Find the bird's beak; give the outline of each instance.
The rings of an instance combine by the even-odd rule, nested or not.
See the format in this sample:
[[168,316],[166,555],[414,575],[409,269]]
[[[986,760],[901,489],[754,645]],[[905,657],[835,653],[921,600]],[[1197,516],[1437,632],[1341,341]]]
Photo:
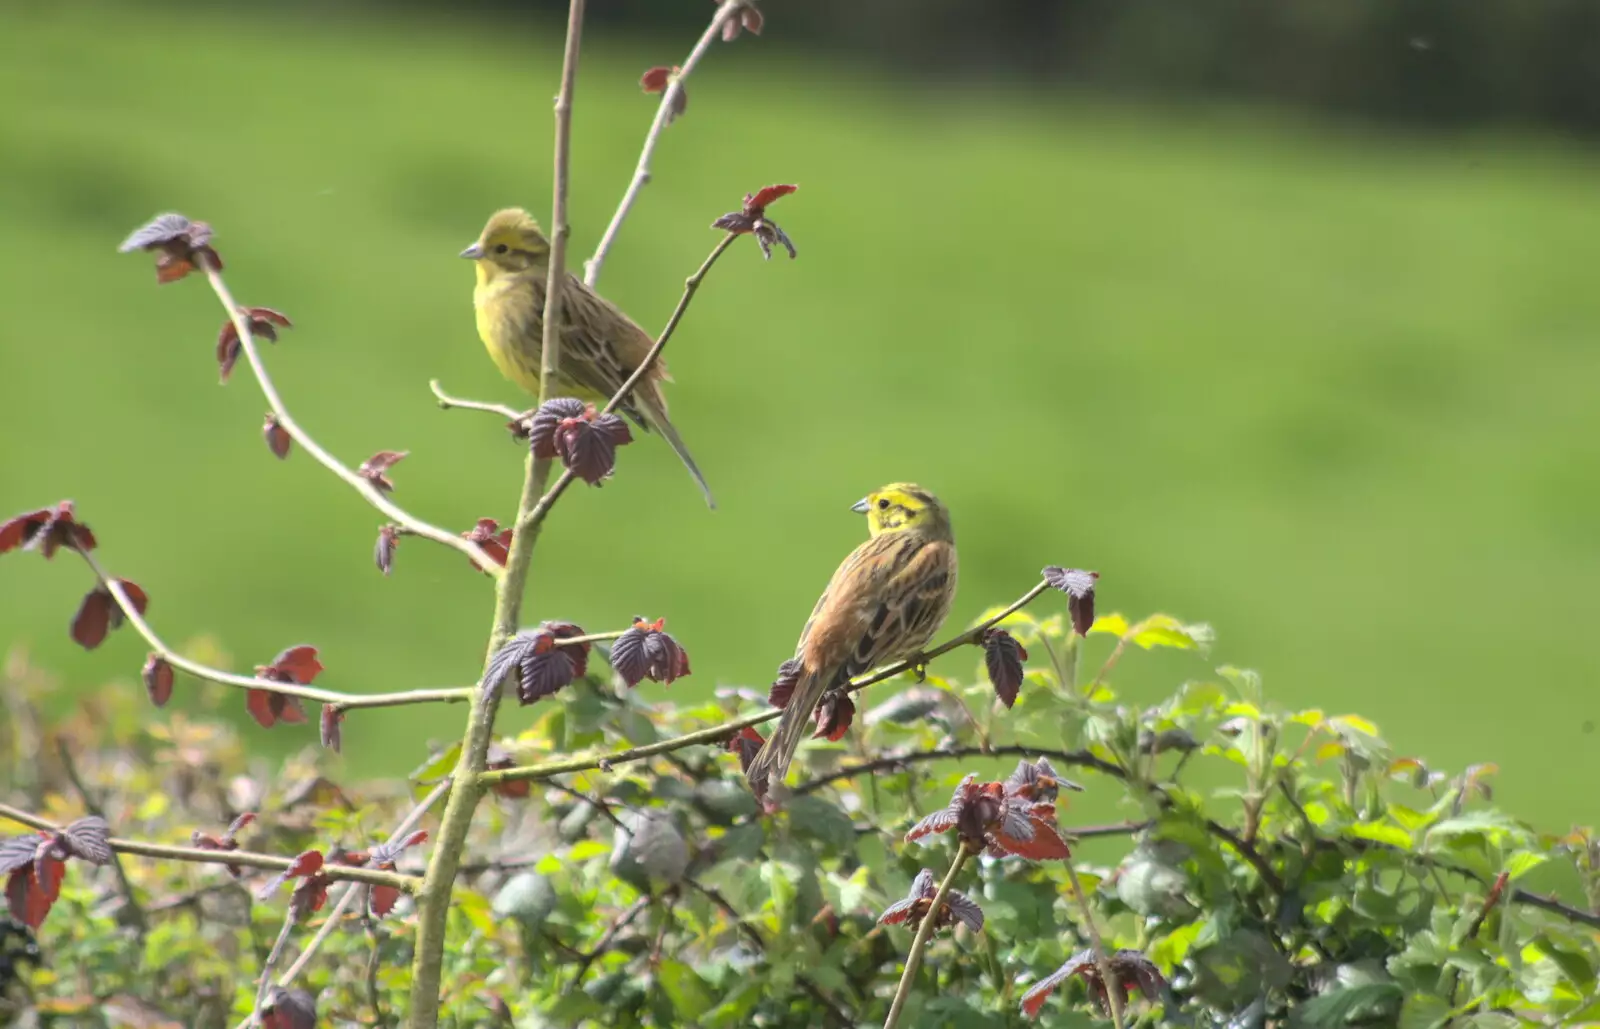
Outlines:
[[863,514],[868,513],[870,506],[870,497],[865,497],[852,505],[851,509],[854,513]]
[[460,258],[477,260],[483,257],[484,251],[481,243],[475,242],[460,253]]

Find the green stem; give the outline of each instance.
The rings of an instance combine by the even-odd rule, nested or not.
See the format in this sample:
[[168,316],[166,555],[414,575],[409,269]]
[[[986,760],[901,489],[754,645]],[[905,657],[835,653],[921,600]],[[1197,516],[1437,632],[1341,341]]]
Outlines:
[[1070,860],[1065,863],[1073,895],[1083,916],[1085,928],[1091,940],[1095,955],[1096,964],[1106,989],[1107,999],[1115,1029],[1123,1029],[1124,1021],[1121,987],[1076,871]]
[[920,924],[907,958],[903,972],[884,1025],[884,1029],[893,1029],[898,1023],[920,966],[923,953],[938,921],[938,916],[957,876],[972,853],[963,843],[951,866],[932,899],[930,908]]
[[[454,884],[475,811],[486,789],[478,777],[483,770],[501,693],[500,684],[488,689],[480,682],[478,702],[471,703],[460,756],[419,901],[409,1019],[410,1029],[438,1029],[445,940]],[[571,115],[586,0],[571,0],[564,52],[561,86],[555,106],[555,144],[550,269],[543,326],[540,404],[553,396],[559,364],[560,291],[565,279],[565,252],[570,230],[567,213]],[[516,631],[537,531],[522,531],[544,494],[551,466],[547,460],[537,460],[529,453],[512,543],[503,574],[497,584],[495,611],[484,665]]]

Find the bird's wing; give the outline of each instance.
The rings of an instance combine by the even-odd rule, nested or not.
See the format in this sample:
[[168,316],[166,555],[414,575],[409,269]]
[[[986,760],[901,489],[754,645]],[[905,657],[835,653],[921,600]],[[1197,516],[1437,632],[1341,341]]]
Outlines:
[[[595,293],[578,278],[569,274],[562,301],[569,306],[562,319],[563,333],[562,375],[580,385],[606,397],[613,396],[633,372],[653,344],[653,340],[621,310]],[[653,381],[665,375],[665,365],[659,359],[621,409],[646,431],[650,428],[640,413],[639,406],[658,406],[665,414],[665,403]]]
[[796,648],[805,668],[814,673],[836,668],[826,685],[831,688],[882,663],[905,657],[919,649],[937,629],[949,610],[956,567],[954,546],[946,541],[924,541],[907,534],[887,533],[864,542],[843,562],[819,600]]

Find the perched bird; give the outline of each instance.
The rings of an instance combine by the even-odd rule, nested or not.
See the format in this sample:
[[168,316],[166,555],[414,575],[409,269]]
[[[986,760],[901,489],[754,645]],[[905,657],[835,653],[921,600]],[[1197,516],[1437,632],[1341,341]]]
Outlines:
[[[479,239],[459,255],[476,262],[475,311],[478,332],[496,366],[507,378],[535,396],[539,394],[544,311],[551,245],[535,220],[526,210],[515,208],[498,211],[489,219]],[[579,278],[567,272],[560,295],[561,341],[559,368],[560,393],[600,404],[607,402],[638,367],[654,344],[654,339],[613,304],[597,295]],[[672,381],[663,359],[658,359],[619,408],[644,430],[659,432],[679,456],[714,510],[715,505],[710,488],[669,418],[660,383]]]
[[845,687],[851,678],[880,665],[909,658],[920,652],[948,615],[957,586],[957,558],[949,514],[936,497],[918,485],[897,482],[883,487],[857,502],[851,509],[868,517],[869,537],[842,562],[818,600],[799,638],[794,660],[786,664],[771,699],[785,709],[777,728],[750,763],[746,776],[755,795],[764,797],[770,785],[781,783],[817,706],[828,691]]

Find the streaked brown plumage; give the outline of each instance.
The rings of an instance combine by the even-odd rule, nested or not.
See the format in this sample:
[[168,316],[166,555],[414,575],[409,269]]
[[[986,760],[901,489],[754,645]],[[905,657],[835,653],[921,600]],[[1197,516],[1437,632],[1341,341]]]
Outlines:
[[758,797],[783,780],[796,749],[811,725],[814,710],[827,692],[847,685],[850,679],[877,666],[912,657],[922,650],[948,615],[956,590],[958,565],[949,514],[930,492],[913,484],[895,482],[859,501],[852,509],[868,516],[870,537],[843,561],[819,598],[797,644],[798,678],[775,732],[751,763],[746,777]]
[[[514,208],[498,211],[490,218],[479,239],[460,254],[475,261],[477,274],[474,302],[479,335],[501,374],[537,397],[539,393],[544,309],[549,266],[550,244],[537,223],[525,209]],[[654,339],[612,303],[600,297],[578,277],[567,272],[561,292],[560,393],[598,404],[605,404],[637,368],[654,344]],[[716,507],[708,485],[667,414],[667,403],[660,384],[672,381],[664,360],[658,358],[619,409],[645,430],[659,432],[679,456],[703,492],[709,506]]]

